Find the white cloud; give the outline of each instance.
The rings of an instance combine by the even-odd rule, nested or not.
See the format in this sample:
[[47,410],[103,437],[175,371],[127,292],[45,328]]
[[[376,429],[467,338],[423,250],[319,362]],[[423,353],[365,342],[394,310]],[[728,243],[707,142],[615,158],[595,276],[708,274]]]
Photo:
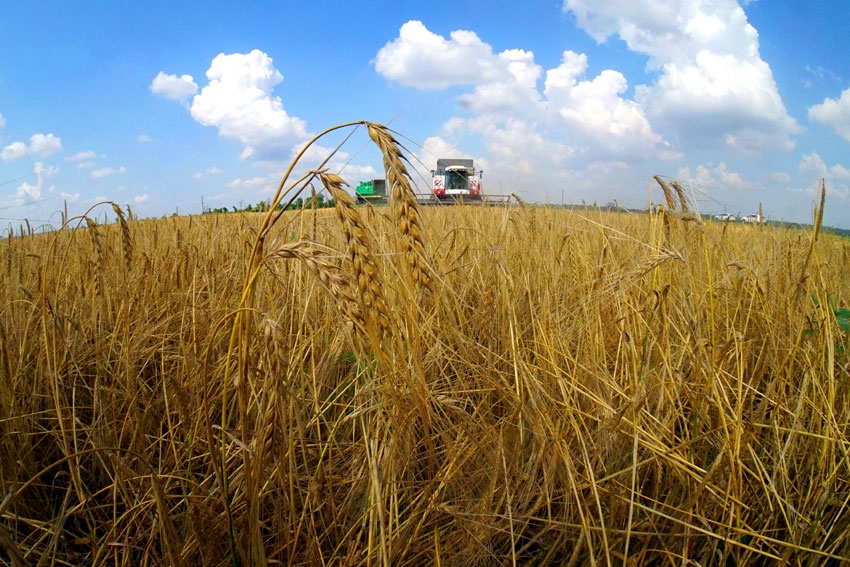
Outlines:
[[227,187],[232,188],[252,188],[265,185],[272,181],[267,177],[255,176],[255,177],[248,179],[237,178],[227,183]]
[[0,115],[0,129],[4,128],[6,124],[6,120],[2,114],[1,112]]
[[[421,89],[463,85],[473,87],[472,91],[461,95],[458,100],[473,116],[467,119],[453,118],[447,122],[456,135],[475,134],[485,140],[492,156],[501,158],[516,173],[568,167],[571,160],[580,156],[586,160],[665,158],[671,154],[660,135],[654,132],[641,106],[624,96],[628,88],[626,78],[618,71],[606,70],[594,77],[586,78],[587,56],[569,51],[565,52],[560,66],[546,71],[542,94],[537,86],[544,71],[535,61],[533,52],[511,48],[497,54],[472,31],[453,31],[447,39],[431,32],[419,21],[409,21],[401,27],[398,37],[380,49],[375,62],[375,69],[388,79]],[[536,151],[547,153],[532,155]]]
[[107,168],[103,168],[91,171],[89,176],[93,179],[97,179],[105,177],[115,173],[115,169],[108,167]]
[[477,84],[494,81],[499,73],[494,61],[491,47],[483,42],[474,32],[462,30],[452,31],[448,40],[430,31],[420,21],[412,20],[402,25],[397,38],[379,50],[375,60],[375,68],[378,73],[397,83],[422,89],[437,89],[456,84]]
[[637,85],[635,99],[644,107],[651,118],[671,129],[690,146],[717,146],[746,151],[769,149],[791,150],[794,145],[794,136],[802,130],[785,109],[769,66],[759,55],[758,32],[749,23],[741,6],[735,0],[695,0],[659,2],[655,0],[613,0],[602,3],[589,0],[564,0],[564,9],[576,17],[577,24],[600,43],[615,34],[633,51],[647,55],[649,69],[661,72],[653,85]]
[[557,113],[571,131],[579,131],[611,152],[633,157],[662,151],[662,137],[654,132],[641,106],[635,102],[622,97],[628,86],[626,79],[621,73],[613,70],[605,70],[591,80],[580,80],[587,67],[587,55],[568,51],[563,54],[562,65],[547,72],[544,92],[550,108]]
[[0,154],[0,158],[4,161],[11,161],[19,159],[27,155],[28,151],[26,143],[16,141],[6,146]]
[[[16,193],[17,197],[22,200],[30,199],[37,200],[41,198],[45,180],[56,174],[59,170],[58,166],[53,166],[45,168],[42,162],[36,162],[33,168],[33,172],[36,176],[36,183],[32,184],[25,182],[18,186]],[[53,191],[52,185],[48,190]]]
[[779,183],[787,183],[791,180],[791,176],[785,172],[776,171],[768,174],[767,179],[772,182]]
[[152,141],[151,137],[145,134],[139,134],[136,140],[142,143],[147,143]]
[[811,66],[807,64],[804,68],[806,72],[809,76],[803,78],[801,82],[805,88],[812,88],[816,83],[830,82],[828,83],[840,84],[844,82],[840,76],[829,69],[822,66]]
[[134,203],[138,204],[142,204],[148,202],[149,200],[149,195],[147,194],[141,194],[143,195],[138,195],[133,198]]
[[112,175],[116,173],[125,173],[127,169],[123,166],[120,166],[117,170],[111,167],[102,168],[94,170],[90,172],[90,177],[93,179],[98,179],[106,177]]
[[222,170],[214,166],[206,168],[203,172],[199,171],[193,174],[192,178],[199,179],[205,176],[214,175],[222,173]]
[[52,133],[46,134],[37,133],[31,136],[29,145],[19,141],[14,142],[6,146],[0,153],[0,158],[4,161],[11,161],[19,159],[29,155],[37,155],[43,157],[50,155],[62,149],[61,139]]
[[40,199],[41,195],[41,188],[40,184],[33,185],[25,182],[18,187],[17,192],[17,196],[22,198],[29,197],[34,200]]
[[206,74],[210,82],[193,99],[190,109],[192,117],[201,124],[218,128],[220,136],[239,140],[244,146],[242,157],[246,159],[279,159],[294,145],[309,137],[303,120],[289,115],[284,109],[281,98],[272,95],[273,88],[283,80],[282,74],[274,68],[272,58],[258,49],[246,54],[219,54],[213,60]]
[[84,151],[78,152],[70,156],[65,157],[65,161],[74,161],[89,160],[97,158],[97,154],[92,150],[88,150]]
[[165,73],[161,70],[153,80],[149,88],[154,94],[158,94],[170,99],[177,100],[183,99],[195,94],[198,90],[198,86],[194,81],[192,76],[187,74],[180,76]]
[[816,196],[819,180],[823,178],[827,191],[827,195],[836,196],[842,199],[850,198],[850,169],[840,164],[829,166],[817,152],[814,151],[803,156],[799,164],[799,170],[807,182],[807,192]]
[[808,110],[808,115],[809,119],[828,126],[832,127],[840,137],[847,141],[850,141],[850,87],[842,92],[839,99],[826,98],[823,103],[812,106]]
[[61,139],[51,134],[34,134],[31,138],[29,153],[43,156],[47,156],[62,149]]
[[713,193],[717,191],[740,190],[758,189],[759,185],[744,180],[739,172],[730,171],[726,163],[722,162],[715,164],[710,163],[699,165],[692,171],[686,167],[680,169],[677,173],[677,179],[687,180],[688,184],[702,192]]

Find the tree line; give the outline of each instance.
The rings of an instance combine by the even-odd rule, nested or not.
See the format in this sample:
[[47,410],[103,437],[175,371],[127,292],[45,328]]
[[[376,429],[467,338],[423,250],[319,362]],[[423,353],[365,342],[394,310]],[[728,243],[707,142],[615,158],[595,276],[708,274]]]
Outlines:
[[[249,204],[244,207],[230,206],[232,207],[205,208],[201,214],[218,214],[248,212],[268,212],[271,204],[266,201],[261,201],[255,204]],[[295,210],[305,208],[314,208],[313,200],[315,199],[315,208],[331,208],[335,206],[334,200],[318,193],[315,197],[309,197],[305,199],[299,197],[286,208],[289,210]],[[277,204],[276,210],[284,210],[284,203]]]

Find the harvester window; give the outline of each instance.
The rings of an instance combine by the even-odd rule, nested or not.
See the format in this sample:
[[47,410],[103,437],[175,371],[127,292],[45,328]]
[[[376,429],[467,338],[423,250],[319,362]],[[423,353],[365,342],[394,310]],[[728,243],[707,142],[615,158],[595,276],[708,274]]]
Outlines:
[[447,172],[447,189],[468,189],[468,183],[467,172],[463,171],[451,170]]

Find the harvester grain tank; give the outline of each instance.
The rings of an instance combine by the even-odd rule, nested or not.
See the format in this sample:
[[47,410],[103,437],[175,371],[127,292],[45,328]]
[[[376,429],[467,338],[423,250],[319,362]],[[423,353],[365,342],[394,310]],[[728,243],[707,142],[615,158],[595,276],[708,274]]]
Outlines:
[[473,159],[449,158],[438,158],[435,170],[432,170],[432,192],[435,197],[442,201],[458,200],[475,201],[481,199],[481,179],[483,172],[475,169]]
[[386,183],[384,179],[373,179],[368,181],[362,182],[355,188],[355,192],[358,203],[387,203]]

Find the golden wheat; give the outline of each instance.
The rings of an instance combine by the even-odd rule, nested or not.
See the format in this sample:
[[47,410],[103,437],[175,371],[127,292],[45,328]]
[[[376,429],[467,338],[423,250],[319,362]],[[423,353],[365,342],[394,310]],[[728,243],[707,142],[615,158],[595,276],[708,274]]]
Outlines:
[[[710,223],[664,235],[656,217],[546,208],[435,207],[418,211],[429,240],[441,242],[427,262],[447,293],[431,293],[423,310],[408,268],[381,260],[399,250],[400,220],[354,208],[342,177],[322,171],[318,176],[337,203],[336,211],[316,211],[314,235],[309,210],[132,221],[134,277],[126,278],[126,256],[115,252],[124,232],[79,217],[80,228],[7,239],[0,286],[0,563],[90,565],[458,565],[842,565],[850,555],[850,467],[848,447],[850,368],[846,308],[850,303],[850,245],[826,231]],[[362,334],[380,335],[378,309],[386,309],[390,337],[363,345]],[[95,258],[102,282],[97,300],[87,298]],[[683,213],[681,200],[671,193],[673,213]]]
[[122,244],[122,248],[124,255],[126,270],[131,272],[132,266],[133,246],[128,222],[121,208],[115,203],[111,203],[112,207],[117,216],[121,232]]
[[402,245],[407,268],[414,281],[423,288],[433,291],[431,269],[428,265],[419,208],[411,183],[410,175],[405,164],[406,160],[401,146],[386,127],[375,123],[368,123],[369,136],[382,152],[387,184],[389,188],[388,192],[391,197],[394,216],[402,239]]
[[326,172],[318,172],[319,177],[334,199],[336,210],[348,244],[348,252],[351,259],[355,277],[362,301],[362,312],[367,321],[374,321],[377,329],[382,335],[393,332],[392,316],[385,299],[378,267],[371,251],[371,238],[350,195],[343,188],[345,181],[338,175]]
[[366,321],[357,302],[348,291],[349,283],[340,272],[339,268],[323,259],[324,253],[305,242],[296,242],[292,243],[272,244],[271,249],[266,256],[265,261],[277,259],[299,259],[333,296],[341,312],[348,317],[357,329],[365,335],[367,331]]

